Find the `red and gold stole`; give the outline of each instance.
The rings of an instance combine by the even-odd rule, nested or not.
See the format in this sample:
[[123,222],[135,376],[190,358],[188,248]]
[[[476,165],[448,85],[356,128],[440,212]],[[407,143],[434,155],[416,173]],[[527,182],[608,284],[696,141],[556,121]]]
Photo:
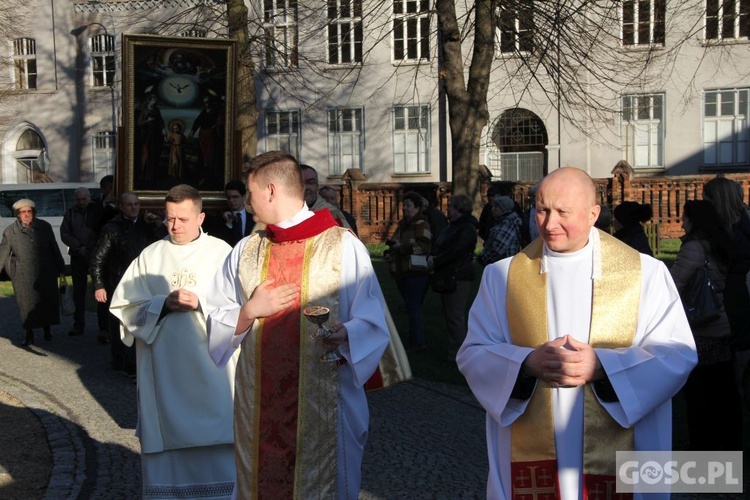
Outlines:
[[[600,232],[601,277],[594,278],[592,310],[589,344],[598,348],[630,347],[635,333],[641,289],[640,256],[637,252],[606,233]],[[513,498],[559,499],[552,402],[552,388],[540,380],[523,415],[514,422],[511,429],[511,467]],[[542,240],[538,239],[513,258],[509,269],[506,304],[510,334],[513,344],[535,348],[548,341],[547,308],[539,306],[547,301],[546,274],[541,273]],[[615,452],[634,449],[632,429],[624,429],[612,419],[596,398],[590,383],[584,389],[583,466],[583,498],[615,498]]]
[[337,320],[342,235],[345,230],[338,227],[328,211],[322,211],[300,224],[288,229],[271,226],[253,236],[246,246],[240,259],[239,278],[247,298],[264,279],[273,278],[276,285],[294,283],[301,287],[300,301],[291,308],[256,322],[244,340],[236,374],[235,419],[235,443],[238,472],[238,498],[292,498],[335,497],[337,470],[337,396],[339,370],[336,364],[318,362],[324,350],[320,342],[309,337],[318,328],[303,317],[302,310],[309,305],[320,305],[330,308],[330,322]]

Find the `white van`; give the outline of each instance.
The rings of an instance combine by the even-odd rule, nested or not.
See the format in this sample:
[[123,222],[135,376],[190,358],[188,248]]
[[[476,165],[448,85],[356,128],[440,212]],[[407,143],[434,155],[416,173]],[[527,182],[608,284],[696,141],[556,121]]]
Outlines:
[[60,234],[60,228],[65,211],[75,204],[75,190],[80,186],[86,187],[91,191],[92,200],[98,200],[100,193],[99,183],[37,183],[35,184],[0,184],[0,238],[5,228],[17,220],[11,207],[18,199],[27,198],[35,201],[36,216],[51,224],[66,265],[70,265],[70,260],[67,247],[62,242]]

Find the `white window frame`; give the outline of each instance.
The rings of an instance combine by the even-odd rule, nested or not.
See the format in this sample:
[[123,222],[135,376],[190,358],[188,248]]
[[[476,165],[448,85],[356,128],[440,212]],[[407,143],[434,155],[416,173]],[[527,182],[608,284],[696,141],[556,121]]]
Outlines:
[[621,100],[622,118],[622,139],[625,157],[634,169],[665,169],[664,155],[665,151],[665,116],[666,97],[664,93],[652,93],[650,94],[640,94],[624,95]]
[[89,41],[91,53],[90,78],[92,87],[112,87],[114,83],[116,71],[115,44],[115,36],[106,34],[97,34],[90,37]]
[[265,139],[266,151],[281,150],[291,155],[300,160],[301,142],[301,114],[299,110],[284,111],[278,110],[268,110],[264,113]]
[[[620,12],[621,40],[623,46],[655,45],[662,46],[665,44],[666,32],[666,0],[647,0],[648,4],[648,12],[642,12],[641,8],[645,2],[642,0],[621,0]],[[626,33],[626,26],[632,26],[632,40],[625,41]],[[626,5],[632,9],[632,19],[625,19]],[[642,31],[646,31],[645,36],[642,36]],[[643,26],[644,30],[640,30]]]
[[37,68],[36,45],[36,40],[33,38],[22,37],[13,40],[13,72],[12,74],[15,90],[33,90],[37,89]]
[[329,175],[336,176],[341,175],[349,168],[363,169],[362,161],[364,148],[364,108],[335,108],[327,110]]
[[392,122],[394,169],[394,174],[425,174],[430,172],[430,106],[425,104],[408,105],[394,106],[392,110]]
[[328,10],[328,64],[357,64],[362,62],[363,38],[362,9],[363,0],[327,0]]
[[[504,54],[523,53],[528,53],[533,51],[533,30],[534,4],[533,0],[520,0],[507,4],[500,3],[497,13],[497,34],[499,42],[499,51]],[[503,23],[506,17],[512,22],[512,26],[504,26]],[[524,22],[527,18],[524,16],[529,16],[529,23]],[[507,40],[510,36],[511,40]]]
[[116,155],[116,133],[110,130],[97,132],[93,135],[91,144],[92,150],[92,162],[94,179],[98,181],[103,177],[107,175],[114,174]]
[[739,88],[735,89],[716,89],[703,91],[703,118],[704,166],[748,166],[750,159],[748,155],[748,115],[750,115],[750,88]]
[[[720,40],[746,38],[750,35],[750,24],[748,18],[750,14],[750,0],[706,0],[704,38],[708,40]],[[708,8],[716,8],[716,15],[711,15]],[[729,24],[729,29],[730,33],[725,32],[725,27]]]
[[264,35],[265,64],[267,68],[285,68],[296,67],[298,63],[298,38],[297,29],[298,15],[297,0],[264,0],[264,21],[263,25]]
[[[394,62],[417,62],[430,60],[430,33],[431,13],[429,9],[429,0],[394,0],[392,16],[392,57]],[[399,48],[402,53],[402,57],[396,56]],[[415,54],[410,55],[412,47]]]

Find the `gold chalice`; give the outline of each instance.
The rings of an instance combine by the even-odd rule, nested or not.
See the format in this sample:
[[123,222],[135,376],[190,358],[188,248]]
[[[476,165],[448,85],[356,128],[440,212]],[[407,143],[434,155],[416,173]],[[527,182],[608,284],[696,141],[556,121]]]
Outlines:
[[[323,340],[329,338],[333,333],[325,326],[325,322],[329,319],[330,309],[322,306],[311,306],[304,309],[303,313],[307,320],[319,326],[317,331],[310,335],[311,339],[316,340],[320,339]],[[320,358],[320,362],[335,362],[343,358],[336,348],[325,352]]]

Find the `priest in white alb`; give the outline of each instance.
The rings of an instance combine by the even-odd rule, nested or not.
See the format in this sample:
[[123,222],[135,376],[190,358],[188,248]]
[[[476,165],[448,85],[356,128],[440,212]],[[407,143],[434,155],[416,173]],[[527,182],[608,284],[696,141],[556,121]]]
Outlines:
[[593,180],[579,168],[566,167],[554,171],[542,180],[536,194],[536,219],[541,236],[516,255],[487,267],[470,314],[467,337],[456,359],[473,392],[486,411],[486,435],[489,459],[487,499],[560,498],[567,500],[615,497],[615,451],[671,450],[671,398],[679,391],[697,361],[694,341],[677,292],[667,269],[662,262],[641,254],[593,227],[599,212]]
[[233,440],[233,386],[236,356],[232,357],[219,369],[209,356],[206,329],[206,297],[212,286],[214,277],[231,248],[223,241],[203,233],[201,227],[204,216],[200,194],[195,188],[184,184],[171,188],[166,197],[166,220],[169,236],[148,246],[128,268],[114,292],[110,311],[120,320],[122,340],[127,346],[136,343],[138,395],[138,423],[136,431],[141,443],[143,498],[203,498],[218,499],[231,497],[235,476]]
[[[209,298],[209,343],[213,359],[222,367],[241,343],[242,347],[237,367],[235,417],[237,476],[236,498],[322,498],[357,499],[360,487],[362,458],[368,431],[369,416],[364,385],[376,371],[390,340],[382,294],[366,248],[350,230],[340,227],[327,209],[315,213],[305,205],[301,170],[295,158],[277,150],[256,156],[246,168],[248,197],[255,220],[266,225],[264,229],[238,242],[228,258]],[[333,333],[326,341],[311,339],[319,326],[306,320],[301,312],[314,305],[329,308],[328,327]],[[341,360],[321,363],[320,358],[328,350],[339,350]]]

